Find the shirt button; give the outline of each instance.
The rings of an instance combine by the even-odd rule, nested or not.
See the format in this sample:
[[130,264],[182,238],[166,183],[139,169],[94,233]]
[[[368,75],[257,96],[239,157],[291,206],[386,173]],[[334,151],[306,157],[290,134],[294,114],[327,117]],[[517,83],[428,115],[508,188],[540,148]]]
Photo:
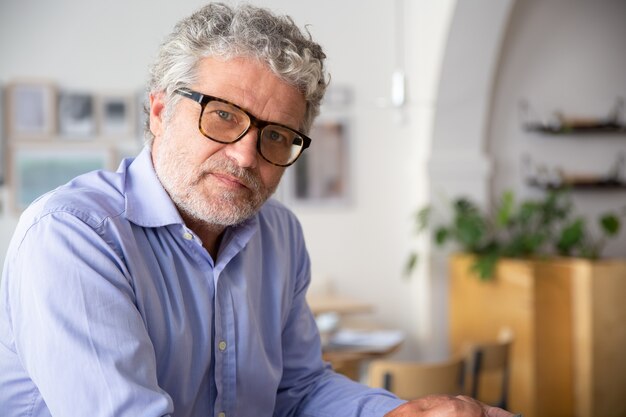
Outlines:
[[226,414],[224,412],[220,412],[218,415],[218,417],[226,417]]
[[187,232],[186,231],[183,235],[183,238],[187,240],[191,240],[193,239],[193,235],[191,233]]
[[220,341],[218,345],[218,347],[220,351],[224,351],[226,349],[227,345],[225,341]]

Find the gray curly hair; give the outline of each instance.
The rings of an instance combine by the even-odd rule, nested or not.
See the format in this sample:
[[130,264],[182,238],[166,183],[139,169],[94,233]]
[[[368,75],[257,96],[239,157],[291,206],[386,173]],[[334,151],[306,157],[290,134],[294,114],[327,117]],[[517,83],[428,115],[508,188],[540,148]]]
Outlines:
[[[178,88],[191,86],[196,78],[196,68],[199,61],[206,57],[218,57],[226,59],[244,56],[258,59],[266,64],[276,75],[301,91],[306,101],[306,111],[302,131],[308,132],[314,119],[319,113],[320,104],[328,84],[328,77],[324,68],[325,55],[320,46],[312,40],[310,33],[301,31],[289,16],[279,16],[266,9],[248,5],[240,5],[233,8],[223,3],[210,3],[178,23],[162,45],[157,58],[151,69],[148,89],[150,93],[164,92],[166,103],[165,118],[169,117],[180,97],[173,92]],[[145,127],[146,139],[150,145],[154,138],[149,126],[149,118]]]

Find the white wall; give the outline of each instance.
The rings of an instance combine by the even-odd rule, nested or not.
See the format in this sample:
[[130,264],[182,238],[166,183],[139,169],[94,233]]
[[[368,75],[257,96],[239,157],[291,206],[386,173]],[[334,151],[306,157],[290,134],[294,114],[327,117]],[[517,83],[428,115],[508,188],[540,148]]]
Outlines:
[[[549,119],[557,109],[570,116],[608,117],[617,97],[626,98],[626,0],[609,0],[593,2],[560,0],[526,0],[517,2],[508,31],[495,84],[487,145],[491,156],[496,161],[493,182],[494,196],[506,189],[514,189],[520,197],[535,195],[537,191],[524,185],[522,155],[528,155],[534,163],[553,168],[561,168],[570,173],[607,175],[620,151],[626,158],[626,135],[544,136],[523,132],[518,104],[521,99],[528,99],[533,118]],[[626,205],[626,190],[614,191],[578,191],[573,194],[576,210],[590,219],[607,210],[618,210]],[[620,239],[610,243],[606,255],[623,257],[626,252],[626,233],[622,233]],[[626,180],[626,169],[622,174],[622,180]],[[626,119],[626,110],[622,116]]]
[[[486,205],[489,195],[489,186],[493,163],[485,151],[484,145],[491,104],[491,94],[501,48],[514,0],[475,0],[471,2],[458,2],[452,20],[445,50],[437,96],[437,111],[434,119],[432,148],[428,165],[429,195],[430,204],[436,208],[446,209],[454,197],[461,195],[471,198],[480,204]],[[429,322],[423,324],[431,341],[429,356],[442,358],[447,352],[448,340],[448,274],[447,261],[450,248],[446,250],[425,248],[430,255],[429,272],[423,279],[423,290],[417,293],[422,298],[421,303],[426,311],[421,317],[429,317]]]
[[[329,278],[337,291],[376,304],[376,320],[407,330],[410,337],[402,356],[419,356],[428,351],[429,334],[419,331],[430,319],[428,310],[420,309],[420,293],[424,280],[419,275],[408,281],[402,277],[402,268],[412,244],[411,214],[425,198],[426,171],[425,162],[429,146],[440,61],[454,0],[431,2],[405,1],[402,25],[397,25],[393,2],[366,0],[333,1],[329,0],[303,1],[266,0],[255,3],[292,15],[299,24],[310,24],[311,33],[326,49],[333,83],[354,89],[355,101],[347,113],[353,124],[350,138],[352,191],[350,204],[330,207],[294,206],[303,224],[313,262],[314,277],[321,281]],[[0,3],[0,83],[23,77],[47,78],[64,88],[98,92],[135,90],[142,87],[148,67],[159,43],[177,20],[205,2],[196,0],[168,1],[145,0],[93,2],[81,0],[22,0]],[[391,74],[399,62],[405,65],[409,102],[403,113],[404,123],[398,123],[400,111],[379,105],[382,97],[388,101]],[[16,218],[5,211],[0,220],[0,252],[3,256]],[[394,43],[397,30],[403,27],[404,52],[400,58]]]

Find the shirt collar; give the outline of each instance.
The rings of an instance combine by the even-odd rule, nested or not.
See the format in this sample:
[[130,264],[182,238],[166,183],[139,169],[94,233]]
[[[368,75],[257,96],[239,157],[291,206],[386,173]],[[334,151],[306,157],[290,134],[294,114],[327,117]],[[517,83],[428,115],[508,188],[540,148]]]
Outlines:
[[[126,209],[126,219],[142,227],[159,227],[174,224],[184,224],[182,217],[158,178],[154,169],[150,150],[146,147],[133,161],[123,163],[120,169],[125,174],[125,184],[124,189]],[[220,254],[221,263],[225,265],[244,247],[257,230],[259,225],[258,214],[255,215],[238,225],[227,227],[222,245],[224,252]]]
[[123,164],[120,168],[122,172],[126,171],[124,188],[126,211],[126,216],[128,220],[142,227],[158,227],[173,224],[182,224],[183,220],[171,199],[163,187],[156,174],[152,161],[150,149],[146,147],[135,159],[128,163]]

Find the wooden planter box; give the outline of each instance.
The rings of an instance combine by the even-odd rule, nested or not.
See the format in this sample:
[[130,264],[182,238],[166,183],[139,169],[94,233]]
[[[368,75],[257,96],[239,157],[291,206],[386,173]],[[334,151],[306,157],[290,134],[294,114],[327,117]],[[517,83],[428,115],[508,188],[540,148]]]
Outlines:
[[455,255],[450,260],[450,338],[452,349],[457,351],[466,341],[479,339],[493,340],[503,326],[513,330],[515,337],[512,353],[512,366],[510,386],[510,409],[527,417],[609,417],[626,416],[626,261],[601,261],[595,262],[579,259],[560,259],[536,261],[507,259],[499,262],[494,279],[486,282],[469,272],[473,257],[466,255]]

